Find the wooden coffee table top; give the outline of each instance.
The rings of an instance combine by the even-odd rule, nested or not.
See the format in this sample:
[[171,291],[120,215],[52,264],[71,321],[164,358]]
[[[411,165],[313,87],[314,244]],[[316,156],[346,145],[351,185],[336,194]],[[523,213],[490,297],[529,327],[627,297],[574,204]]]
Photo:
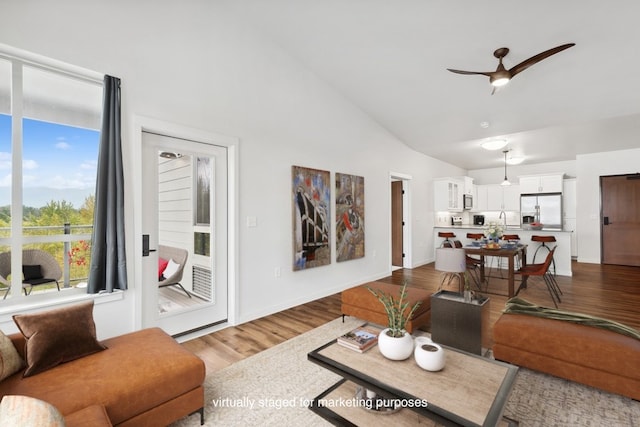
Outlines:
[[518,367],[445,347],[446,363],[445,368],[438,372],[429,372],[418,367],[413,356],[403,361],[392,361],[384,358],[376,347],[362,354],[340,346],[333,341],[308,354],[310,360],[352,381],[383,394],[387,394],[404,399],[420,399],[429,402],[426,410],[422,408],[416,410],[428,417],[433,414],[462,425],[495,425],[499,422],[514,381]]

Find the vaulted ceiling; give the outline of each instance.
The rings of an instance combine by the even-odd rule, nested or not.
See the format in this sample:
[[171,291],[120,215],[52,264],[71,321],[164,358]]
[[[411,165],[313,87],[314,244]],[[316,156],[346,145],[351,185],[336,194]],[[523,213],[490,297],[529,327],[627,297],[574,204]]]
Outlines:
[[[543,0],[534,2],[499,0],[472,1],[447,0],[228,0],[228,7],[328,84],[403,142],[418,151],[469,170],[502,166],[503,154],[499,151],[490,152],[480,148],[480,142],[495,137],[508,139],[509,156],[525,156],[525,164],[571,160],[580,154],[640,147],[640,89],[638,44],[640,40],[640,2],[629,0],[610,2],[587,0]],[[498,64],[493,51],[503,46],[511,50],[503,61],[507,69],[532,56],[550,48],[571,42],[577,45],[537,64],[517,75],[510,83],[493,94],[487,76],[451,74],[446,68],[492,72]]]

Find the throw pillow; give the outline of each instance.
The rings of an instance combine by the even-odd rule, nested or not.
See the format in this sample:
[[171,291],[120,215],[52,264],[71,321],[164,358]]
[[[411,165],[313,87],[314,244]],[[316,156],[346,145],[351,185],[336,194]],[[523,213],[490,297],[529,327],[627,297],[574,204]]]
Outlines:
[[24,366],[24,362],[18,353],[10,338],[0,331],[0,381],[12,375],[20,370]]
[[177,272],[180,267],[180,264],[176,263],[173,259],[170,259],[167,266],[164,271],[163,275],[166,279],[172,276]]
[[66,425],[63,417],[59,411],[52,405],[41,400],[26,396],[12,395],[5,395],[0,403],[0,427],[33,426],[63,427]]
[[77,359],[102,350],[106,348],[97,341],[95,326],[92,313],[94,304],[93,300],[83,303],[34,314],[14,315],[13,318],[16,324],[26,339],[25,354],[27,367],[24,373],[25,378],[54,367],[62,363]]
[[25,281],[28,280],[39,279],[43,278],[43,276],[40,265],[24,265],[22,266],[23,274],[23,278]]
[[158,267],[158,275],[159,279],[162,277],[165,270],[167,266],[169,261],[165,259],[161,258],[159,258],[158,261],[159,266]]

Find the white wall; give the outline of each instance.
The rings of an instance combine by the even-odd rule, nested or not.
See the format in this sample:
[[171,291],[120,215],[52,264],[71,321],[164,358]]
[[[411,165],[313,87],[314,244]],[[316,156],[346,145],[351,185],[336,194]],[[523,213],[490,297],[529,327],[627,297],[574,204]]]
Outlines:
[[[13,2],[3,5],[3,24],[0,28],[0,40],[6,44],[121,78],[124,135],[125,181],[129,185],[139,178],[140,165],[132,164],[133,115],[140,115],[239,138],[239,274],[237,286],[236,320],[241,322],[326,295],[365,281],[390,274],[390,171],[410,175],[413,265],[419,265],[433,260],[432,236],[433,214],[431,181],[433,177],[464,174],[463,170],[412,151],[298,63],[219,4],[203,0],[190,2],[188,8],[178,2],[120,2],[116,8],[106,2],[68,0],[61,2]],[[292,269],[291,202],[290,186],[291,164],[365,176],[366,257],[355,261],[335,263],[335,248],[331,265],[294,273]],[[135,305],[130,290],[125,300],[102,305],[129,314],[117,317],[109,327],[109,335],[134,329]],[[129,191],[127,203],[129,276],[134,278],[132,248],[136,233],[132,225],[134,199]],[[257,228],[245,228],[247,216],[257,217]],[[281,278],[273,277],[276,266],[282,269]],[[133,290],[141,286],[130,279]]]
[[[548,173],[563,173],[568,177],[576,177],[576,160],[570,161],[563,161],[538,164],[528,164],[507,166],[507,173],[509,180],[513,183],[518,183],[517,176],[541,174]],[[468,171],[468,176],[474,178],[474,184],[498,184],[502,182],[504,178],[504,163],[500,167],[487,169],[473,170]]]

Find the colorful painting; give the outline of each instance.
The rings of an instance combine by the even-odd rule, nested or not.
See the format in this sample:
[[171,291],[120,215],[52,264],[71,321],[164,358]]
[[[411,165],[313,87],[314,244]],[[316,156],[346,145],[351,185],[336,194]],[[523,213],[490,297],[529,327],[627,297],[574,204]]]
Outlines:
[[296,271],[330,264],[331,260],[330,237],[330,198],[331,194],[330,179],[330,172],[297,166],[292,166],[293,238],[294,251],[293,270]]
[[365,249],[364,218],[364,177],[339,173],[336,173],[335,179],[336,184],[336,259],[338,262],[351,260],[364,257]]

